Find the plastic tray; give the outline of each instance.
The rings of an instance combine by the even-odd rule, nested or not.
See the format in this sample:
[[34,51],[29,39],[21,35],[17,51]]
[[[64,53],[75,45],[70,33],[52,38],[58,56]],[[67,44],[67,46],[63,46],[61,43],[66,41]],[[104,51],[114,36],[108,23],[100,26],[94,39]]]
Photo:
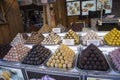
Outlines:
[[112,61],[111,57],[108,55],[106,55],[107,58],[112,68],[115,72],[120,73],[120,71],[116,68],[115,67],[115,66]]

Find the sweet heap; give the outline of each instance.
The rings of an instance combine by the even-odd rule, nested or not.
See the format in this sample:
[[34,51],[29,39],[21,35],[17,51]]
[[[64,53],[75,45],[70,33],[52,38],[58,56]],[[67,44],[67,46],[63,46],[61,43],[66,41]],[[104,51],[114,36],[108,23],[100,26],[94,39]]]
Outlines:
[[75,44],[79,44],[80,38],[79,40],[79,36],[76,34],[77,33],[72,30],[70,30],[65,34],[64,39],[74,39]]
[[44,38],[44,41],[43,39],[42,44],[57,44],[61,41],[61,37],[57,34],[53,32],[52,31],[49,35],[48,34],[46,38]]
[[39,43],[43,41],[44,37],[41,33],[36,32],[32,32],[30,37],[27,38],[26,43],[29,44],[35,44]]
[[120,48],[116,49],[110,52],[109,55],[112,60],[112,62],[114,65],[116,69],[120,71]]
[[77,65],[78,68],[85,70],[94,70],[103,71],[107,71],[109,68],[108,64],[103,54],[102,53],[95,45],[91,44],[92,45],[89,45],[86,49],[81,52],[81,54],[79,54]]
[[0,59],[3,59],[6,54],[8,53],[12,46],[9,44],[0,44]]
[[30,49],[22,44],[18,44],[14,46],[13,46],[7,54],[8,55],[4,55],[6,56],[2,59],[9,61],[21,61],[21,60],[27,53]]
[[62,43],[58,49],[57,47],[57,50],[55,52],[50,58],[47,63],[47,66],[50,67],[61,68],[66,69],[70,69],[74,66],[73,65],[75,54],[75,52],[67,46],[63,44]]
[[120,31],[115,28],[113,29],[108,33],[104,36],[104,39],[108,45],[116,46],[120,45]]
[[25,33],[21,33],[23,37],[24,41],[25,39],[26,41],[29,36]]
[[52,29],[49,25],[45,24],[44,24],[40,30],[37,32],[42,33],[47,33],[52,31]]
[[95,31],[92,30],[90,31],[83,37],[82,42],[83,40],[83,45],[87,45],[87,40],[99,40],[100,41],[100,45],[103,45],[103,42],[100,38]]
[[24,44],[26,42],[24,38],[23,40],[23,37],[21,33],[18,33],[12,41],[11,44],[11,46],[13,46],[17,44]]
[[40,65],[50,56],[51,52],[50,50],[39,44],[35,45],[34,45],[32,49],[28,52],[28,54],[24,59],[22,62],[23,64],[36,65]]

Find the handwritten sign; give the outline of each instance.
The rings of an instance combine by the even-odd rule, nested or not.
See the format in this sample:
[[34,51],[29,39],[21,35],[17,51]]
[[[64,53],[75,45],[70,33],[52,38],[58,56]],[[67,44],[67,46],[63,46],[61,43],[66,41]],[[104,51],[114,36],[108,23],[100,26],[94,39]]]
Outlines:
[[97,46],[100,46],[100,40],[87,40],[87,45],[93,44]]
[[41,0],[41,3],[45,4],[48,3],[48,0]]
[[63,43],[67,45],[75,45],[74,39],[63,39]]
[[52,31],[56,33],[61,33],[61,28],[53,28]]

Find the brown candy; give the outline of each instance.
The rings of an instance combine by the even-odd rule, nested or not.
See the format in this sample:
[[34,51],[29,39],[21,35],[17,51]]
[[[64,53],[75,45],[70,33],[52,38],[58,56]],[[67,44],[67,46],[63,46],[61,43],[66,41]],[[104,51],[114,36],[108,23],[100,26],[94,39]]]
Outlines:
[[27,38],[26,43],[29,44],[35,44],[39,43],[43,41],[44,37],[41,33],[36,32],[32,32],[30,37]]
[[20,61],[27,53],[27,52],[31,49],[27,47],[22,44],[18,44],[14,46],[13,46],[7,54],[6,56],[5,54],[4,60],[11,61]]

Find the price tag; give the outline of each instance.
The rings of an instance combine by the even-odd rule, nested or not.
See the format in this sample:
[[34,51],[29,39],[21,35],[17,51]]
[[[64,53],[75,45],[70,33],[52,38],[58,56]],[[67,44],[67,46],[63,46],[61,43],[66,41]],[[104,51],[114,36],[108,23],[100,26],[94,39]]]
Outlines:
[[87,80],[114,80],[112,79],[107,79],[103,78],[105,79],[101,78],[89,78],[88,76]]
[[99,46],[100,44],[100,40],[87,40],[87,45],[94,44],[94,45]]
[[41,3],[45,4],[48,3],[48,0],[41,0]]
[[63,43],[67,45],[74,45],[75,43],[74,44],[74,39],[63,39]]
[[118,21],[119,21],[120,24],[120,17]]
[[61,33],[61,28],[53,28],[52,31],[56,33]]

